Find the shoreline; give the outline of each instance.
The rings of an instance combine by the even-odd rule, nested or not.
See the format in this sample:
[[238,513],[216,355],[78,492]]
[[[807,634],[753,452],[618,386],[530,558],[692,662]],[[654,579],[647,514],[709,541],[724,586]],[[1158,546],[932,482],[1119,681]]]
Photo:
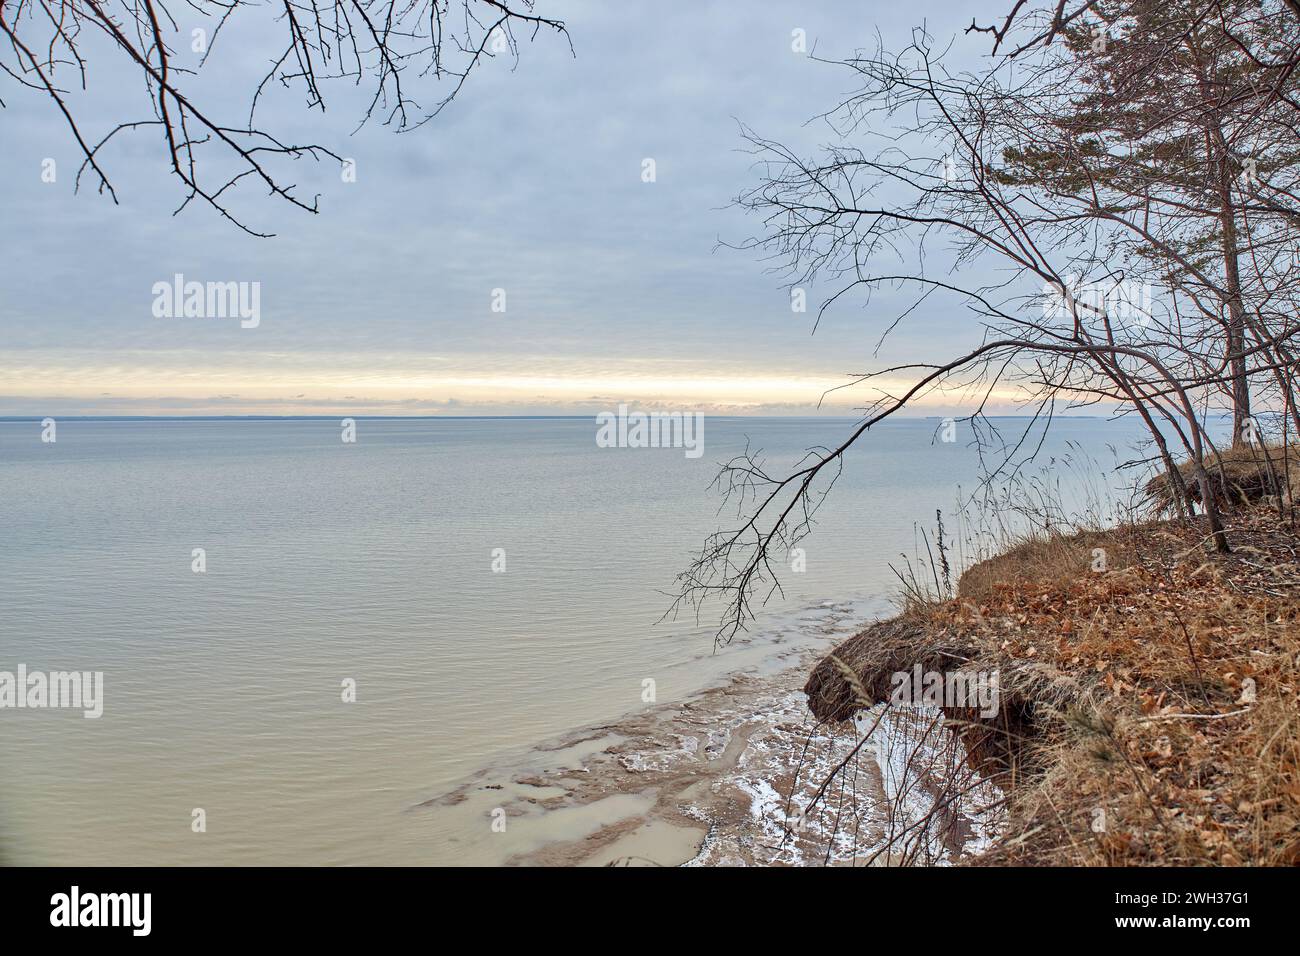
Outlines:
[[[857,738],[851,727],[839,733],[817,733],[801,687],[819,651],[806,648],[781,670],[768,674],[745,671],[683,700],[660,704],[608,723],[583,728],[536,747],[528,764],[487,768],[452,791],[419,806],[479,806],[487,811],[504,810],[505,831],[530,830],[504,862],[514,865],[759,865],[801,862],[813,840],[783,841],[784,799],[797,782],[806,789],[851,749]],[[863,759],[872,786],[879,786],[874,765]]]
[[[450,791],[411,808],[458,814],[475,837],[467,841],[466,854],[490,847],[506,865],[742,865],[858,865],[889,862],[886,849],[903,816],[922,817],[932,808],[929,783],[901,785],[893,770],[900,743],[915,748],[918,742],[908,718],[891,717],[863,738],[866,728],[851,722],[828,726],[812,716],[803,687],[816,661],[872,621],[864,621],[847,631],[828,627],[825,641],[782,649],[779,668],[748,667],[683,698],[572,731],[531,748],[526,754],[484,768]],[[936,849],[936,858],[958,859],[964,845]],[[835,771],[847,768],[848,783],[824,787]],[[978,826],[962,831],[974,840]]]

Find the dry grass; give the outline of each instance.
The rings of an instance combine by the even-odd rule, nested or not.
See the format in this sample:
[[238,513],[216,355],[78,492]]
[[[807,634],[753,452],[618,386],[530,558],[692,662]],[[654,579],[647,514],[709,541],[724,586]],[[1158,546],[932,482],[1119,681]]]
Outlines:
[[[1261,447],[1250,446],[1222,449],[1206,461],[1206,469],[1210,476],[1212,492],[1220,507],[1227,509],[1252,505],[1259,502],[1300,501],[1300,448],[1289,445]],[[1175,498],[1167,475],[1162,473],[1153,477],[1146,485],[1146,493],[1158,508],[1171,513],[1175,510]],[[1201,495],[1192,464],[1184,463],[1177,468],[1192,500],[1199,503]]]
[[[1300,537],[1265,508],[1230,515],[1234,555],[1210,558],[1195,527],[1155,524],[1022,545],[962,576],[958,597],[870,628],[835,651],[874,701],[886,700],[888,675],[912,665],[1000,671],[1001,715],[971,735],[970,712],[953,713],[976,760],[1006,790],[1009,823],[999,843],[977,863],[1096,865],[1296,864],[1300,853]],[[815,669],[807,688],[814,713],[825,720],[843,719],[855,709],[857,696],[830,658]],[[1107,570],[1093,571],[1093,548],[1106,548]]]
[[1140,542],[1141,533],[1127,529],[1119,531],[1087,531],[1072,535],[1054,534],[1025,541],[997,556],[973,566],[959,578],[957,597],[977,603],[987,598],[998,585],[1026,585],[1060,583],[1077,579],[1081,573],[1101,561],[1111,570],[1119,570],[1132,565],[1134,558],[1134,546]]

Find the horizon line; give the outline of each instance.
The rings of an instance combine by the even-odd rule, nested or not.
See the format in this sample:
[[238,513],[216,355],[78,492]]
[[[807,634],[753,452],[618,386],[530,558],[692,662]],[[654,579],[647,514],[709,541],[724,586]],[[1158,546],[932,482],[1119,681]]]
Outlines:
[[[598,413],[578,415],[383,415],[271,415],[265,414],[231,415],[26,415],[11,416],[0,415],[0,423],[19,423],[40,422],[47,418],[66,421],[256,421],[337,420],[341,417],[359,420],[403,420],[420,421],[443,420],[587,420],[595,418]],[[831,415],[730,415],[701,412],[709,418],[748,420],[764,419],[787,420],[808,419],[822,421],[861,421],[863,416]],[[911,420],[941,420],[951,417],[959,420],[970,416],[925,415],[901,415],[896,418]],[[982,419],[1030,419],[1042,416],[1009,414],[997,415],[983,414]],[[1057,415],[1056,418],[1085,418],[1110,419],[1111,415]],[[885,424],[887,420],[876,423]]]

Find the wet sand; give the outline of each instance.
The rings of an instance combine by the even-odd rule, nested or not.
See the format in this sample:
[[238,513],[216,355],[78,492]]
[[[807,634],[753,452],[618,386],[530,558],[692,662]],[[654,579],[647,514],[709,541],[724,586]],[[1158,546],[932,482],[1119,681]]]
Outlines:
[[585,729],[538,748],[531,768],[488,769],[450,793],[421,805],[463,808],[482,821],[483,814],[498,821],[496,833],[517,848],[504,862],[519,865],[794,865],[861,861],[884,837],[884,801],[874,751],[865,746],[850,763],[842,785],[838,780],[800,825],[798,816],[831,770],[851,752],[859,737],[850,726],[837,731],[816,727],[800,690],[816,652],[804,650],[790,656],[776,673],[744,673],[682,702],[657,706],[609,724]]

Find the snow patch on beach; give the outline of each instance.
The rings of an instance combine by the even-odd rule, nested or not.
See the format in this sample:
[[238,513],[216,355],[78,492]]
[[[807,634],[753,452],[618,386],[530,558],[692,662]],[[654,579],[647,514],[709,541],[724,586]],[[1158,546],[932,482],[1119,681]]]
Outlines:
[[1002,823],[1002,814],[986,808],[997,804],[1002,793],[970,767],[964,744],[945,722],[941,711],[934,707],[920,706],[888,709],[881,704],[858,714],[854,721],[857,733],[866,734],[877,763],[888,825],[886,841],[889,862],[946,865],[988,847]]
[[639,773],[651,771],[665,771],[685,759],[691,758],[699,752],[700,742],[698,737],[673,734],[672,737],[678,742],[676,747],[665,745],[661,748],[622,754],[618,756],[618,761],[628,772]]

